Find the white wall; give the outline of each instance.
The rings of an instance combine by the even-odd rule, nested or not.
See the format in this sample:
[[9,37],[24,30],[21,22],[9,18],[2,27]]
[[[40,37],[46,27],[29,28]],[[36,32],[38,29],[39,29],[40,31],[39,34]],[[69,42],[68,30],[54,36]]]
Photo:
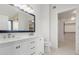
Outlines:
[[79,8],[77,8],[77,12],[76,23],[76,52],[79,53]]
[[51,15],[50,24],[51,28],[50,26],[50,31],[51,43],[52,48],[58,48],[58,16],[56,10],[57,9],[52,9],[52,5],[50,8],[51,10],[50,14],[51,12],[50,17]]
[[54,5],[55,6],[58,8],[56,8],[56,12],[59,13],[70,10],[75,8],[79,6],[78,4],[52,4],[52,10]]
[[63,41],[64,37],[64,23],[63,19],[58,19],[58,39],[59,41]]
[[45,44],[45,52],[48,53],[49,53],[49,48],[51,41],[50,43],[49,32],[49,28],[50,30],[49,25],[49,5],[46,4],[45,6],[45,4],[43,5],[44,4],[40,5],[40,18],[41,22],[40,26],[41,24],[41,29],[40,30],[41,34],[44,38]]
[[8,16],[0,15],[0,30],[9,30],[8,25]]
[[44,36],[46,41],[50,40],[49,39],[49,5],[40,5],[41,10],[40,8],[40,14],[41,26],[41,32],[43,36]]

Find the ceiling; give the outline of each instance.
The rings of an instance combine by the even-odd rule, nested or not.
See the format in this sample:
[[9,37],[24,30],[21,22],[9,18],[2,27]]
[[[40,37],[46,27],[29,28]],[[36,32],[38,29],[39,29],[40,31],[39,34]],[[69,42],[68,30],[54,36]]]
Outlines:
[[15,15],[18,11],[18,9],[7,4],[0,4],[0,14],[3,15],[10,16]]
[[[60,13],[66,11],[73,9],[76,9],[74,8],[79,7],[79,4],[52,4],[51,7],[52,5],[52,10],[54,10],[56,10],[57,13]],[[54,9],[53,8],[53,6],[56,6],[56,8]]]
[[58,18],[61,19],[70,19],[72,17],[76,17],[76,13],[72,13],[77,10],[73,9],[71,10],[69,10],[58,14]]
[[[52,11],[54,11],[58,14],[58,18],[61,19],[62,19],[62,21],[71,23],[75,23],[75,21],[76,20],[71,20],[73,16],[74,18],[75,19],[76,15],[76,14],[71,13],[75,10],[77,9],[75,8],[79,8],[79,4],[51,4]],[[52,7],[56,6],[55,7],[55,8]]]
[[27,15],[25,16],[34,17],[29,15],[31,14],[29,14],[24,12],[20,10],[20,9],[7,4],[0,4],[0,15],[11,16],[13,16],[17,14],[17,13]]

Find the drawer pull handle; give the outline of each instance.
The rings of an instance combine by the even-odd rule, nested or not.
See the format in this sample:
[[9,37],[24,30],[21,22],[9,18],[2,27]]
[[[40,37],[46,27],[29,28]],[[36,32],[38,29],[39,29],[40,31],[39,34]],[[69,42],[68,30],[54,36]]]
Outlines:
[[34,52],[32,53],[30,54],[33,55],[36,53]]
[[21,48],[20,47],[20,45],[15,48],[17,49]]
[[30,48],[32,49],[36,48],[34,47]]

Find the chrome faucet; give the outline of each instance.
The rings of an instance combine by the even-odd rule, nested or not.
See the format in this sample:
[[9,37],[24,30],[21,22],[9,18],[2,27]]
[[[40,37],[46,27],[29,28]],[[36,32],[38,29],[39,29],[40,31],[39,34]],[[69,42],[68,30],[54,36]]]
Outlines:
[[9,38],[15,38],[15,35],[13,35],[10,33],[6,35],[3,35],[3,37],[4,39]]

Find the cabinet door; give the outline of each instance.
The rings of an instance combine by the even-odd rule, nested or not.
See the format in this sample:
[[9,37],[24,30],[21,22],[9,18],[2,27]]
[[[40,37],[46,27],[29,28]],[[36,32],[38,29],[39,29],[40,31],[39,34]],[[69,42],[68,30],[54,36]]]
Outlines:
[[3,46],[4,45],[0,46],[0,55],[22,55],[27,54],[26,50],[27,51],[26,47],[27,49],[27,43],[25,42],[20,42],[16,41],[18,42],[14,42],[14,44],[10,43],[7,44]]
[[37,44],[36,46],[37,46],[36,50],[37,48],[37,54],[44,54],[44,42],[43,38],[37,38],[37,42],[36,40]]
[[39,46],[40,44],[40,54],[44,54],[44,40],[45,39],[41,38],[39,40],[40,42]]
[[15,55],[21,55],[22,54],[21,51],[21,46],[22,45],[19,44],[15,45],[14,49],[15,47]]
[[27,47],[28,49],[27,45],[27,41],[20,43],[21,44],[20,47],[19,51],[20,53],[19,54],[23,55],[27,55],[28,54],[27,51],[28,53]]
[[12,46],[8,46],[6,47],[0,48],[0,55],[14,55],[15,53],[15,46],[10,45]]

